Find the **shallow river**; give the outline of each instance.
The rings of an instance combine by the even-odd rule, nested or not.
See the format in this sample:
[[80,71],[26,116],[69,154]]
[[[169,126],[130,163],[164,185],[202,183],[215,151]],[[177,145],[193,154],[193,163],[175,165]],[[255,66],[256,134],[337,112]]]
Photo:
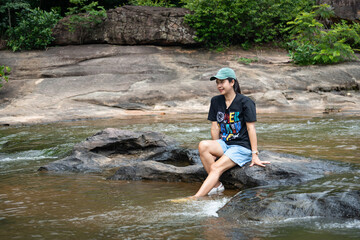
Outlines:
[[[276,222],[249,222],[245,226],[228,222],[218,217],[216,212],[238,191],[226,190],[223,196],[208,197],[203,200],[184,203],[171,203],[170,199],[189,196],[195,193],[201,184],[140,181],[109,181],[104,179],[112,173],[94,174],[54,174],[36,172],[39,167],[67,155],[75,143],[79,142],[103,128],[110,127],[132,130],[149,130],[162,132],[177,139],[182,145],[195,149],[199,140],[210,138],[208,122],[205,115],[173,116],[159,116],[137,117],[132,119],[84,121],[31,126],[0,127],[0,239],[309,239],[360,239],[360,220],[351,220],[311,218],[287,219]],[[257,126],[260,149],[291,153],[314,158],[340,161],[360,166],[360,117],[318,116],[292,117],[259,115]],[[359,177],[354,177],[351,184],[359,187]]]

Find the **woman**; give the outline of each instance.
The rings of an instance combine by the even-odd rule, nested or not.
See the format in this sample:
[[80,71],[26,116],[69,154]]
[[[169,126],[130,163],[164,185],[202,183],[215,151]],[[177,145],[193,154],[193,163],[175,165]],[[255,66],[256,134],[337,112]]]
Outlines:
[[211,134],[212,140],[204,140],[199,143],[199,154],[204,167],[208,174],[208,176],[196,194],[190,198],[194,198],[219,193],[224,191],[224,187],[219,180],[220,176],[227,170],[237,165],[241,167],[246,163],[251,161],[250,167],[254,165],[258,165],[264,167],[271,162],[265,161],[261,161],[258,156],[257,139],[255,127],[256,115],[255,103],[249,98],[241,94],[240,88],[234,71],[229,68],[221,68],[215,76],[211,77],[210,80],[216,80],[217,88],[221,94],[212,98],[208,116],[208,120],[212,121],[211,130]]

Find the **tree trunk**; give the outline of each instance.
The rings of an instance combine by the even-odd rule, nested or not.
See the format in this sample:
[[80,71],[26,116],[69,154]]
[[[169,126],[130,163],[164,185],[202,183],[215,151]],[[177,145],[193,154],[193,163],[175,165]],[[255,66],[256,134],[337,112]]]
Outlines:
[[8,12],[9,24],[10,29],[12,27],[11,24],[11,14],[9,6],[8,8]]

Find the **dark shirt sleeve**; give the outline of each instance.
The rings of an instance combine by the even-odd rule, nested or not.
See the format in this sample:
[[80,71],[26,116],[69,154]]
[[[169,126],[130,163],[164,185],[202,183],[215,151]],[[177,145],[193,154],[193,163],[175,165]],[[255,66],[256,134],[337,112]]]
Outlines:
[[216,112],[216,105],[214,97],[211,100],[210,108],[209,111],[208,116],[208,120],[213,121],[217,121]]
[[244,118],[245,122],[255,122],[257,121],[256,116],[256,107],[254,102],[249,98],[245,101],[244,106]]

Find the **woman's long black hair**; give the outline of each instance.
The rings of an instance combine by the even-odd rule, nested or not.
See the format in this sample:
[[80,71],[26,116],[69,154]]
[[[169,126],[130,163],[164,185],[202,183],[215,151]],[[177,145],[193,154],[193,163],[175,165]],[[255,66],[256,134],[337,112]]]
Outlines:
[[234,81],[233,90],[234,88],[235,93],[237,93],[241,94],[241,90],[237,79],[231,78],[226,78],[229,80],[230,84],[233,79]]

